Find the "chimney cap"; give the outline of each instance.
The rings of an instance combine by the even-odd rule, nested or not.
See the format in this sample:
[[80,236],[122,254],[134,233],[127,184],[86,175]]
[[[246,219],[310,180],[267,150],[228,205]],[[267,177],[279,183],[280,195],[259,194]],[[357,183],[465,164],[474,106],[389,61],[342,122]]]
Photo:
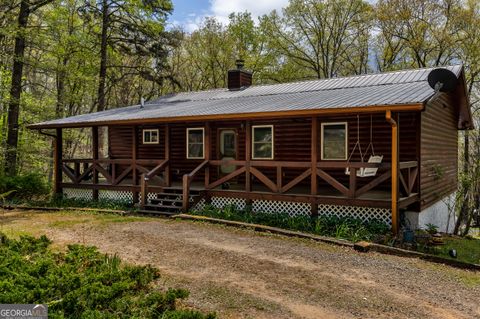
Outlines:
[[246,62],[242,59],[237,59],[235,62],[236,65],[238,70],[239,70],[243,69],[244,65],[244,62]]

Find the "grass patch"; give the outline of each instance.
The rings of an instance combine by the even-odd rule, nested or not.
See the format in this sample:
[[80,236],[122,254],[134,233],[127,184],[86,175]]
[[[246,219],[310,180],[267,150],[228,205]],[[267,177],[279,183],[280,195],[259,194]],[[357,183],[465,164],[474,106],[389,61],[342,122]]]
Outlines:
[[82,199],[62,197],[52,197],[54,198],[43,200],[27,200],[14,198],[9,200],[7,204],[19,204],[28,206],[33,207],[56,207],[60,208],[65,207],[71,207],[94,208],[102,209],[121,210],[128,211],[133,209],[132,203],[128,201],[124,200],[109,200],[105,199],[93,200]]
[[451,258],[448,253],[450,249],[455,249],[457,252],[457,260],[463,261],[469,263],[480,264],[480,239],[470,237],[460,238],[449,237],[445,239],[445,244],[437,248],[436,249],[435,253],[444,257]]
[[76,225],[89,223],[93,224],[97,224],[101,226],[107,225],[113,223],[143,222],[150,221],[151,219],[147,217],[131,216],[120,216],[116,214],[112,214],[108,213],[92,211],[84,211],[72,212],[61,212],[64,218],[50,222],[48,226],[58,228],[68,228],[76,226]]
[[477,272],[469,271],[471,272],[468,272],[458,273],[454,275],[464,284],[469,287],[480,287],[480,277]]
[[27,231],[11,228],[7,228],[9,229],[2,229],[1,232],[8,236],[12,238],[19,238],[23,236],[27,236],[31,235],[31,231]]
[[52,222],[48,224],[48,227],[61,228],[69,228],[74,226],[80,224],[86,223],[92,221],[89,219],[73,219],[69,220],[60,220]]
[[312,218],[309,216],[297,216],[293,217],[284,213],[261,213],[263,212],[253,213],[248,211],[238,210],[233,205],[220,209],[207,205],[204,209],[190,212],[193,214],[216,218],[259,224],[293,230],[311,233],[319,235],[332,237],[349,240],[355,242],[361,240],[372,240],[379,235],[387,234],[391,228],[380,221],[373,220],[366,222],[352,218],[342,218],[334,216],[320,216],[316,218]]
[[152,219],[147,217],[131,216],[121,216],[106,214],[101,214],[103,215],[99,215],[99,221],[102,223],[119,223],[138,222],[142,222],[154,220]]
[[205,315],[199,312],[185,309],[177,309],[177,299],[185,299],[188,295],[188,291],[181,289],[169,289],[163,292],[153,286],[159,277],[158,270],[149,266],[134,266],[123,264],[117,256],[111,256],[99,253],[95,247],[87,247],[79,245],[69,245],[66,252],[54,252],[49,248],[51,241],[43,235],[39,238],[24,236],[17,240],[11,239],[0,233],[0,303],[43,303],[49,305],[49,317],[54,318],[72,317],[77,318],[142,318],[191,319],[214,318],[213,314]]

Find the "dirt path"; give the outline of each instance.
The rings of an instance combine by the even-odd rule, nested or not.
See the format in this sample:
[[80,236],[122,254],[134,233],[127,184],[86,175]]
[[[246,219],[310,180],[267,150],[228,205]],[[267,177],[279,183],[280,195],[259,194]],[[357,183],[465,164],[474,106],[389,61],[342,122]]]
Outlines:
[[152,264],[161,270],[165,286],[189,288],[191,293],[186,305],[207,311],[216,311],[220,318],[480,318],[480,274],[455,269],[418,260],[370,253],[361,254],[349,249],[297,239],[258,233],[252,231],[202,223],[159,219],[136,218],[86,214],[58,213],[10,212],[3,216],[2,230],[9,234],[33,233],[38,234],[46,233],[59,248],[73,242],[94,245],[104,252],[116,253],[126,261],[141,264]]

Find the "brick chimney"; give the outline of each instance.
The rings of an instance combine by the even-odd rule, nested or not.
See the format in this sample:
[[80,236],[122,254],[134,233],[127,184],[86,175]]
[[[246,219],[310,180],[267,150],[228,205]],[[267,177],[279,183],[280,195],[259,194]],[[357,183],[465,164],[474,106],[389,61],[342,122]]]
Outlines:
[[252,73],[243,69],[244,65],[244,60],[238,59],[236,62],[237,69],[231,70],[228,71],[228,90],[239,90],[251,86],[252,82]]

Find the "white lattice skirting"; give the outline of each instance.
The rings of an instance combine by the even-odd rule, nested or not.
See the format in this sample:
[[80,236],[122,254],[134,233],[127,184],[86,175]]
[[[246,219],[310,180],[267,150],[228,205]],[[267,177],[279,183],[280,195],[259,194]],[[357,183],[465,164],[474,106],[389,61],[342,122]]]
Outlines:
[[273,213],[282,213],[287,214],[292,217],[301,216],[310,216],[310,203],[298,202],[277,201],[259,200],[253,200],[252,205],[252,211],[256,212]]
[[[343,217],[349,217],[359,219],[363,221],[367,221],[375,219],[391,226],[391,216],[390,209],[367,207],[319,204],[318,207],[318,211],[319,215]],[[297,202],[259,200],[252,200],[252,212],[277,213],[284,213],[290,215],[291,217],[300,216],[309,216],[311,209],[309,203]],[[224,197],[211,197],[211,205],[218,208],[223,208],[227,206],[233,205],[239,210],[244,210],[246,205],[245,199]],[[205,202],[202,198],[193,209],[198,210],[202,210],[205,206]]]
[[93,200],[93,191],[89,189],[83,189],[70,188],[66,189],[63,189],[63,194],[68,198],[80,199],[87,200]]
[[[354,206],[333,205],[319,204],[318,209],[319,215],[343,217],[350,217],[366,221],[375,219],[391,226],[391,209]],[[310,216],[310,204],[301,202],[276,201],[260,200],[252,200],[252,212],[277,213],[285,213],[292,217],[299,216]],[[239,210],[244,210],[246,207],[246,200],[241,198],[219,197],[211,197],[211,205],[218,208],[223,208],[227,206],[234,206]],[[116,200],[127,201],[131,202],[133,198],[133,193],[128,191],[115,191],[99,190],[99,199]],[[64,194],[69,198],[74,198],[88,200],[93,200],[93,194],[92,190],[84,189],[72,189],[64,189]],[[205,200],[201,199],[193,209],[196,210],[202,210],[205,206]],[[155,193],[148,193],[147,198],[150,200],[157,197]]]
[[362,220],[363,221],[367,221],[375,219],[385,223],[386,224],[391,225],[391,209],[369,207],[353,206],[331,205],[320,204],[318,207],[318,211],[319,215],[333,216],[342,217],[350,217]]
[[[118,201],[133,202],[133,192],[129,191],[121,191],[103,190],[99,190],[99,200],[113,200]],[[87,200],[93,200],[93,190],[89,189],[64,188],[63,191],[64,194],[67,198],[71,198]],[[156,198],[157,194],[155,193],[147,193],[147,199],[150,200]],[[138,199],[140,201],[140,193]]]
[[99,200],[112,200],[119,201],[132,202],[133,200],[133,192],[129,191],[119,191],[103,190],[99,190]]

